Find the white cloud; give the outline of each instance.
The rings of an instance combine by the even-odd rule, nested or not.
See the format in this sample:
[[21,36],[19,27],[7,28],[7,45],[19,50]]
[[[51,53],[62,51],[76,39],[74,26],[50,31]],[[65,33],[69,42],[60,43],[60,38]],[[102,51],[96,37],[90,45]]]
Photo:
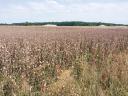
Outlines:
[[[83,0],[75,0],[78,2],[73,4],[74,0],[65,0],[65,2],[70,2],[68,5],[64,4],[65,3],[60,0],[46,0],[40,1],[42,0],[33,1],[32,0],[25,3],[26,4],[20,3],[14,3],[9,5],[5,7],[0,8],[0,17],[3,18],[4,21],[9,22],[23,22],[24,20],[27,21],[68,21],[73,20],[78,21],[76,20],[83,21],[97,21],[108,22],[123,23],[127,23],[128,25],[128,18],[127,20],[128,14],[127,12],[128,8],[128,2],[118,2],[114,3],[114,1],[109,3],[97,2],[94,0],[92,1],[94,2],[89,2],[89,0],[86,1],[86,3],[84,2],[82,3]],[[3,20],[1,19],[0,19],[1,21]]]

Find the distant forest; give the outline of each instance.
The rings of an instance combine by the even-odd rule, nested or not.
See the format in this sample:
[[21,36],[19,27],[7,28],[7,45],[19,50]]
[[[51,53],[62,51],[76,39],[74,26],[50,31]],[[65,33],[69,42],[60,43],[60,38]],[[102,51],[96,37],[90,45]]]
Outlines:
[[128,25],[120,24],[109,23],[95,22],[87,22],[73,21],[67,21],[63,22],[27,22],[19,23],[5,24],[0,24],[1,25],[12,25],[25,26],[37,25],[37,26],[41,25],[45,25],[50,24],[60,26],[98,26],[102,25],[109,26],[128,26]]

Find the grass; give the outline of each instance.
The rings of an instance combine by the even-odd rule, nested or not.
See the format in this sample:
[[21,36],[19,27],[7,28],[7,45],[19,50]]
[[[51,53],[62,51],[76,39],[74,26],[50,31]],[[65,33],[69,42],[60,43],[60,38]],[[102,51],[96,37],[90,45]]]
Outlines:
[[63,27],[33,27],[29,27],[1,26],[0,29],[0,90],[0,96],[128,96],[128,35],[128,28],[97,28]]

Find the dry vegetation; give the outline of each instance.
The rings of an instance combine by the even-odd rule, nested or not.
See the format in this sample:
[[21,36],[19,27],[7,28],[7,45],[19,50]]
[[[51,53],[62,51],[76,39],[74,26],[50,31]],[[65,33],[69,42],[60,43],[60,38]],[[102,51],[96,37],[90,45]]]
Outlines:
[[71,27],[34,27],[2,26],[0,28],[0,96],[128,96],[128,28],[93,28]]

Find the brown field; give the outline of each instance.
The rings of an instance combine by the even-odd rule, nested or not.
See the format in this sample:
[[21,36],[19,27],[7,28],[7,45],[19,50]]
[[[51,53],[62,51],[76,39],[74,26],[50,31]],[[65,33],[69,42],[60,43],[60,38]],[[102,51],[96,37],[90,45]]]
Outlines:
[[128,96],[128,28],[124,27],[63,27],[54,27],[32,26],[0,26],[0,96]]

